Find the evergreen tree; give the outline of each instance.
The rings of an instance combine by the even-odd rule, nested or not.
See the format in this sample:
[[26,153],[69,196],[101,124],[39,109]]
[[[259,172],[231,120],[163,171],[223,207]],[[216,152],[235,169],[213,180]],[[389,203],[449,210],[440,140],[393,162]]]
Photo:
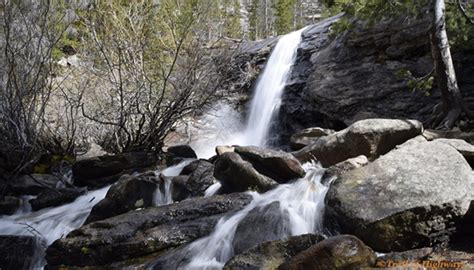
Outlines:
[[288,32],[292,30],[293,26],[294,9],[295,1],[293,0],[277,0],[277,1],[274,6],[275,12],[275,28],[276,32],[278,35],[287,33]]

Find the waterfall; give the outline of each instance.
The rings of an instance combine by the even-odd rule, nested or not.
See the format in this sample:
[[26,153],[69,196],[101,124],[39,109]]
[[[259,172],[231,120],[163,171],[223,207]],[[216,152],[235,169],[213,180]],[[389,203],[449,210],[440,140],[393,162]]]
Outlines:
[[261,75],[258,80],[252,100],[246,125],[242,124],[239,114],[229,106],[225,104],[220,104],[206,116],[199,120],[198,126],[194,132],[197,136],[197,140],[191,142],[191,146],[195,149],[198,156],[202,158],[209,158],[215,154],[214,147],[217,145],[244,145],[263,146],[267,145],[268,135],[272,122],[281,104],[282,94],[295,59],[298,46],[301,40],[301,35],[305,28],[304,28],[281,37],[272,52]]
[[265,146],[269,130],[271,126],[271,122],[280,107],[282,94],[288,77],[296,56],[297,48],[301,40],[301,35],[305,28],[288,34],[280,38],[270,57],[267,62],[266,66],[258,82],[252,102],[251,101],[250,113],[246,129],[244,133],[244,145]]

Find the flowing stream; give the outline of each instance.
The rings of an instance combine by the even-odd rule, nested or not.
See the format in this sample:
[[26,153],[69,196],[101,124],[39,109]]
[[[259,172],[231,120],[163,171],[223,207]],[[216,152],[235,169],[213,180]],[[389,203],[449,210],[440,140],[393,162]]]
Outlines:
[[[276,235],[271,235],[271,240],[287,238],[288,236],[299,235],[309,233],[322,233],[322,217],[324,209],[324,200],[328,187],[321,184],[320,180],[324,170],[315,164],[308,163],[303,165],[307,173],[305,177],[289,184],[280,185],[275,189],[265,193],[261,194],[254,192],[249,193],[253,196],[252,202],[243,209],[232,215],[221,219],[216,226],[214,230],[209,236],[194,242],[187,247],[185,252],[189,263],[180,266],[180,264],[173,266],[181,270],[214,269],[221,269],[225,264],[234,254],[234,239],[238,225],[247,215],[256,209],[263,209],[273,203],[277,202],[279,206],[278,213],[271,213],[275,220],[266,220],[272,224],[280,223],[284,227],[280,229]],[[257,229],[252,226],[247,229],[252,230]],[[266,234],[266,231],[259,231],[260,234]],[[261,224],[253,224],[252,225],[258,226]],[[266,215],[263,211],[262,215]]]

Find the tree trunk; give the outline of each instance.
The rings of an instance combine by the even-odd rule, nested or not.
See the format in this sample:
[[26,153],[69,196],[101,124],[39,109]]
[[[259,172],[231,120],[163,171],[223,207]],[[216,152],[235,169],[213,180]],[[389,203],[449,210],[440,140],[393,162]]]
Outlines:
[[430,35],[431,49],[435,67],[438,88],[441,92],[445,115],[446,115],[441,125],[447,128],[452,128],[462,112],[463,104],[462,96],[458,86],[447,35],[446,31],[445,16],[445,4],[444,0],[433,0],[433,18],[432,27]]

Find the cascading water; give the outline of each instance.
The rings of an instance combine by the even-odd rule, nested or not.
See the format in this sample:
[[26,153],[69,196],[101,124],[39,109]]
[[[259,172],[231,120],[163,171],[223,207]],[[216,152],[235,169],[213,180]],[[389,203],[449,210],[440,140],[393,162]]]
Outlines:
[[[73,202],[56,207],[42,209],[31,213],[31,208],[27,211],[21,211],[15,215],[7,216],[0,216],[0,235],[32,235],[36,237],[38,242],[44,242],[47,247],[57,239],[63,237],[73,230],[81,226],[87,218],[93,206],[104,198],[110,186],[101,189],[89,192],[86,194],[77,198]],[[35,269],[40,268],[45,265],[44,256],[37,256],[33,262],[33,264],[30,268]],[[40,250],[38,254],[43,254],[44,250]]]
[[251,192],[253,198],[252,202],[243,209],[231,216],[222,218],[216,226],[212,234],[189,245],[186,250],[186,256],[190,259],[189,263],[182,265],[177,264],[175,267],[182,270],[203,269],[221,269],[228,260],[234,255],[233,250],[233,243],[236,230],[239,224],[252,210],[265,207],[273,203],[278,202],[280,207],[279,211],[281,216],[287,216],[288,222],[284,222],[286,227],[281,230],[280,235],[276,235],[277,240],[288,236],[285,232],[289,232],[290,235],[298,235],[308,233],[322,233],[322,216],[324,208],[324,198],[327,191],[328,187],[321,184],[320,180],[324,170],[312,163],[308,163],[303,165],[307,173],[305,177],[293,183],[289,184],[280,185],[275,189],[263,194],[259,194],[255,192]]

